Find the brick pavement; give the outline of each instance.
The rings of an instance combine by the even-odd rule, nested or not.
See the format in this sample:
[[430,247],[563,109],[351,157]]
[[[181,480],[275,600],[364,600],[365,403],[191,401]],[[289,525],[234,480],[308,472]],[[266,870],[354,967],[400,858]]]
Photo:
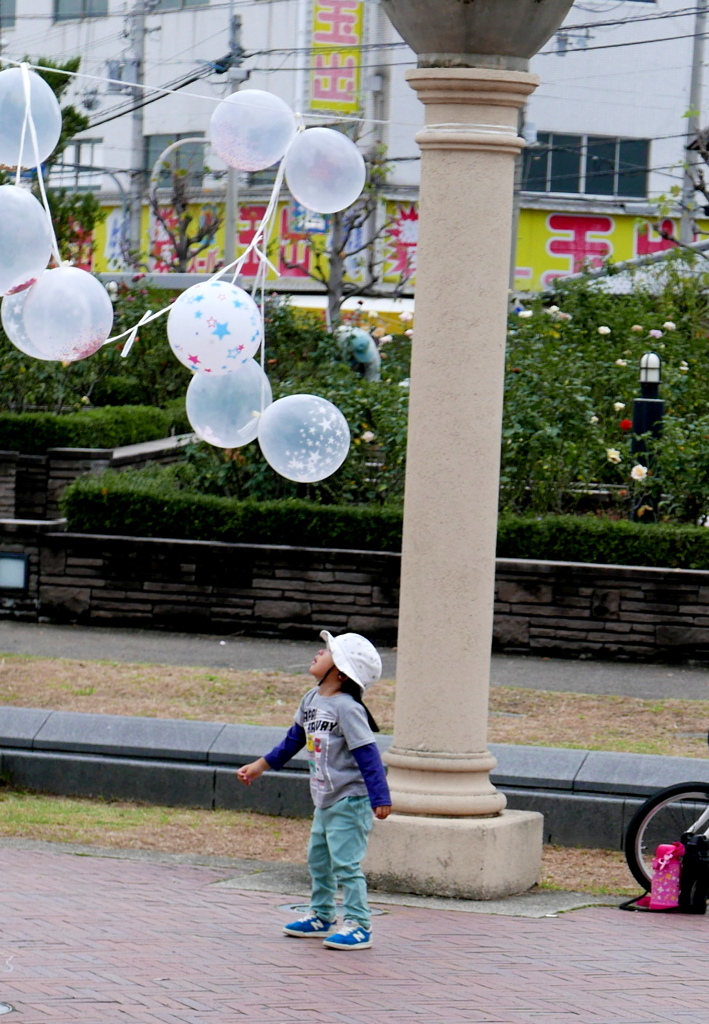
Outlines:
[[0,951],[0,998],[17,1009],[5,1019],[30,1024],[284,1024],[300,1020],[312,1024],[494,1024],[669,1024],[702,1021],[709,1012],[709,920],[621,913],[611,908],[584,909],[552,918],[515,918],[396,906],[376,919],[375,948],[350,954],[325,950],[316,942],[289,940],[279,934],[287,898],[279,894],[246,892],[213,884],[230,876],[226,869],[180,866],[4,848],[0,848],[0,874],[3,890]]

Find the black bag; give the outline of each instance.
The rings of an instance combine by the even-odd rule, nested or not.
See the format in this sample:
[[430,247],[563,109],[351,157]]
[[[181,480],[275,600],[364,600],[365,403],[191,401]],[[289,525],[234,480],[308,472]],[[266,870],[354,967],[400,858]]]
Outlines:
[[709,891],[709,839],[704,835],[687,833],[681,837],[685,848],[685,852],[682,863],[678,912],[686,914],[706,914]]

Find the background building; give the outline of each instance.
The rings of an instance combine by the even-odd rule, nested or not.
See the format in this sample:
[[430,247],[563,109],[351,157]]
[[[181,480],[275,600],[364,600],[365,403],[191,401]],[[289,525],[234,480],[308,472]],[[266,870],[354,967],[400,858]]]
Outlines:
[[[365,152],[384,146],[392,169],[382,196],[379,225],[390,222],[381,245],[385,282],[394,287],[405,268],[415,269],[419,156],[414,137],[423,110],[404,77],[415,58],[390,25],[376,0],[0,0],[3,56],[10,59],[82,56],[81,74],[71,91],[71,100],[89,113],[92,126],[68,147],[51,183],[79,189],[98,189],[111,214],[95,233],[94,268],[120,267],[122,234],[137,187],[145,191],[150,172],[164,147],[179,139],[205,136],[214,105],[248,71],[247,86],[275,91],[315,124],[343,118]],[[516,283],[519,288],[542,287],[592,261],[623,259],[671,245],[644,227],[642,218],[656,214],[655,198],[681,182],[696,6],[685,0],[586,0],[575,4],[562,29],[532,63],[543,82],[526,110],[525,132],[530,144],[522,162]],[[284,198],[275,232],[281,244],[281,285],[291,290],[312,290],[312,281],[293,265],[308,264],[307,234],[327,229],[322,218],[311,217]],[[189,172],[196,214],[222,213],[227,184],[226,170],[204,145],[191,143],[178,149],[176,159]],[[265,205],[273,173],[238,175],[240,243],[248,241]],[[160,255],[165,244],[145,205],[142,212],[143,249],[151,252],[154,270],[167,269]],[[212,271],[223,258],[223,227],[210,247],[194,261],[193,270]],[[172,89],[177,93],[144,92],[142,87]],[[666,230],[677,227],[667,216]]]

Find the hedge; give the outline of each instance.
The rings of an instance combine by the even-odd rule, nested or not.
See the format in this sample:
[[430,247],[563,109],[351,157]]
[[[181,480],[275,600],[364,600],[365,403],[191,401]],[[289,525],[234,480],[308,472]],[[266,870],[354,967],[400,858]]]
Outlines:
[[74,413],[58,415],[46,412],[16,413],[0,413],[0,449],[28,454],[42,454],[53,447],[111,448],[165,437],[173,433],[189,432],[190,428],[182,411],[177,408],[164,409],[147,406],[122,406],[89,409]]
[[497,557],[637,566],[656,566],[691,569],[709,569],[709,529],[692,525],[648,524],[600,519],[593,516],[549,516],[539,518],[503,516],[499,523]]
[[[400,506],[325,505],[294,499],[254,502],[182,491],[166,476],[108,472],[82,477],[65,490],[61,503],[71,531],[78,532],[301,546],[400,551],[402,514]],[[502,516],[499,526],[497,555],[508,558],[697,569],[709,569],[709,530],[702,527],[643,524],[570,515],[533,518]]]
[[147,478],[137,481],[134,473],[108,473],[82,477],[66,489],[61,500],[63,513],[67,517],[69,530],[77,532],[316,547],[398,551],[401,546],[401,510],[395,507],[383,507],[324,505],[297,499],[288,499],[256,502],[168,489],[161,481]]

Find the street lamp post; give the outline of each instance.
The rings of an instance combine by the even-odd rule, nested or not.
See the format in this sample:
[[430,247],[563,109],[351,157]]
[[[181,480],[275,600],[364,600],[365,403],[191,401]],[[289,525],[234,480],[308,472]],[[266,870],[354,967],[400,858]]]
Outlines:
[[[631,450],[641,464],[648,466],[647,444],[643,438],[649,434],[655,439],[659,438],[662,430],[662,421],[664,413],[664,402],[659,396],[659,389],[661,382],[661,358],[655,352],[649,352],[641,356],[639,376],[642,397],[633,399],[632,439]],[[657,495],[649,496],[645,493],[634,503],[632,515],[633,520],[643,522],[655,522]]]
[[559,26],[572,0],[383,0],[383,7],[402,36],[418,54],[418,67],[406,76],[425,106],[425,125],[417,137],[422,153],[415,337],[412,362],[394,739],[387,758],[394,813],[375,825],[366,866],[375,883],[400,890],[491,899],[530,887],[539,877],[543,818],[537,813],[505,810],[505,798],[489,781],[495,762],[486,745],[508,280],[515,157],[524,145],[517,132],[518,111],[539,82],[528,70],[528,60]]

